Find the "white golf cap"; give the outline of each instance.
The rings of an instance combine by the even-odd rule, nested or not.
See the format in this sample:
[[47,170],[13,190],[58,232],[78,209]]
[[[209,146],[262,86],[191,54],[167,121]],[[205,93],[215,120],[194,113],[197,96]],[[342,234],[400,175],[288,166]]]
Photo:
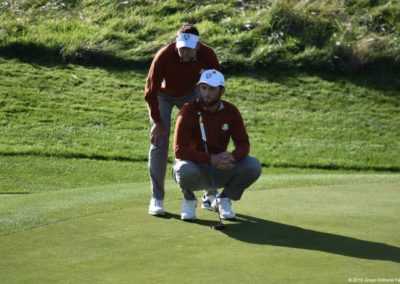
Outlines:
[[179,48],[185,47],[189,48],[194,49],[199,41],[199,36],[193,34],[185,33],[179,33],[176,39],[176,47]]
[[197,84],[204,83],[205,83],[211,86],[216,87],[220,86],[224,86],[225,82],[225,80],[223,74],[217,70],[213,69],[208,69],[210,70],[206,70],[202,73],[200,78]]

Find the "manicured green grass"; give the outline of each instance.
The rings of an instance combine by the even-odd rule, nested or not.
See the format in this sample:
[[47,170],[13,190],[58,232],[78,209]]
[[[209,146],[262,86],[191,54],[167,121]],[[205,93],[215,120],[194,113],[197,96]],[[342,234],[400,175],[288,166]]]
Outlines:
[[147,215],[148,197],[148,183],[135,183],[79,188],[25,195],[0,195],[0,238],[1,268],[0,279],[1,283],[155,283],[201,283],[208,282],[231,283],[277,283],[294,281],[298,283],[348,283],[349,278],[396,278],[400,261],[400,232],[398,226],[400,176],[395,174],[363,174],[341,173],[332,179],[333,174],[325,172],[292,173],[282,171],[274,173],[265,172],[261,179],[245,193],[241,201],[233,203],[238,215],[237,221],[226,221],[226,231],[215,231],[208,228],[218,220],[215,213],[198,209],[198,220],[194,222],[184,222],[179,219],[181,196],[175,184],[168,182],[166,204],[168,213],[164,219]]
[[[0,157],[0,194],[28,194],[64,190],[68,190],[74,188],[81,188],[91,186],[99,186],[111,184],[123,184],[148,181],[147,163],[141,162],[117,161],[102,161],[76,158],[66,159],[54,157],[20,156]],[[268,184],[263,184],[260,188],[270,188],[284,187],[294,185],[318,185],[341,184],[350,184],[364,182],[372,183],[377,182],[384,182],[386,183],[394,181],[396,176],[388,173],[361,172],[359,171],[345,171],[313,170],[293,168],[264,168],[264,173],[268,175]],[[171,179],[170,172],[172,164],[169,164],[167,171],[167,180]],[[259,188],[256,184],[254,188]],[[144,186],[149,189],[148,185]]]
[[0,157],[0,193],[36,193],[97,185],[114,184],[144,181],[148,181],[147,163],[143,162],[101,161],[92,160],[86,159],[63,159],[52,157],[20,156]]

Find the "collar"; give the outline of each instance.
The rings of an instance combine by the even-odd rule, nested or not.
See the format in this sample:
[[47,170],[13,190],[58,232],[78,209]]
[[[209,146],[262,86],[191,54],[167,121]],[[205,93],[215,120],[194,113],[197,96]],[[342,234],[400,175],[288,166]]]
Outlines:
[[220,111],[225,108],[222,100],[221,101],[220,105],[217,111]]

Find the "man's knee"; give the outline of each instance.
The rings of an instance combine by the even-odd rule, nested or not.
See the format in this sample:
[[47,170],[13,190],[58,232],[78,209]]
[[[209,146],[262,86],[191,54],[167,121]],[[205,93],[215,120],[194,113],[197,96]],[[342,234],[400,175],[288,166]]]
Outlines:
[[200,172],[197,165],[194,163],[190,161],[185,161],[181,160],[181,161],[176,162],[173,168],[175,179],[177,183],[181,186],[192,184],[200,177]]
[[168,135],[165,137],[163,136],[159,138],[156,145],[151,144],[151,150],[156,151],[168,152],[169,144],[169,135]]
[[249,156],[245,158],[243,168],[243,173],[250,178],[250,177],[255,180],[254,181],[258,179],[261,174],[262,168],[262,167],[258,159],[257,159],[253,157]]

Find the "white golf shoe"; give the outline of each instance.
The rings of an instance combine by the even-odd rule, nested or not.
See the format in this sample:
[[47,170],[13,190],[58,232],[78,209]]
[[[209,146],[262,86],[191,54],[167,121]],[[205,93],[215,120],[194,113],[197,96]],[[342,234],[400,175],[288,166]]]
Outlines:
[[232,210],[231,205],[231,199],[229,198],[223,198],[217,197],[213,202],[211,207],[218,208],[218,209],[220,216],[223,219],[234,219],[236,216],[235,212]]
[[201,208],[206,210],[217,211],[217,207],[215,206],[214,208],[212,205],[216,197],[214,195],[206,196],[208,195],[203,195],[202,200],[202,204]]
[[184,197],[182,203],[181,219],[184,220],[194,220],[196,219],[196,215],[197,199],[191,200],[186,200]]
[[163,202],[163,200],[159,200],[153,197],[152,197],[150,201],[149,210],[149,214],[152,215],[164,215],[165,213]]

